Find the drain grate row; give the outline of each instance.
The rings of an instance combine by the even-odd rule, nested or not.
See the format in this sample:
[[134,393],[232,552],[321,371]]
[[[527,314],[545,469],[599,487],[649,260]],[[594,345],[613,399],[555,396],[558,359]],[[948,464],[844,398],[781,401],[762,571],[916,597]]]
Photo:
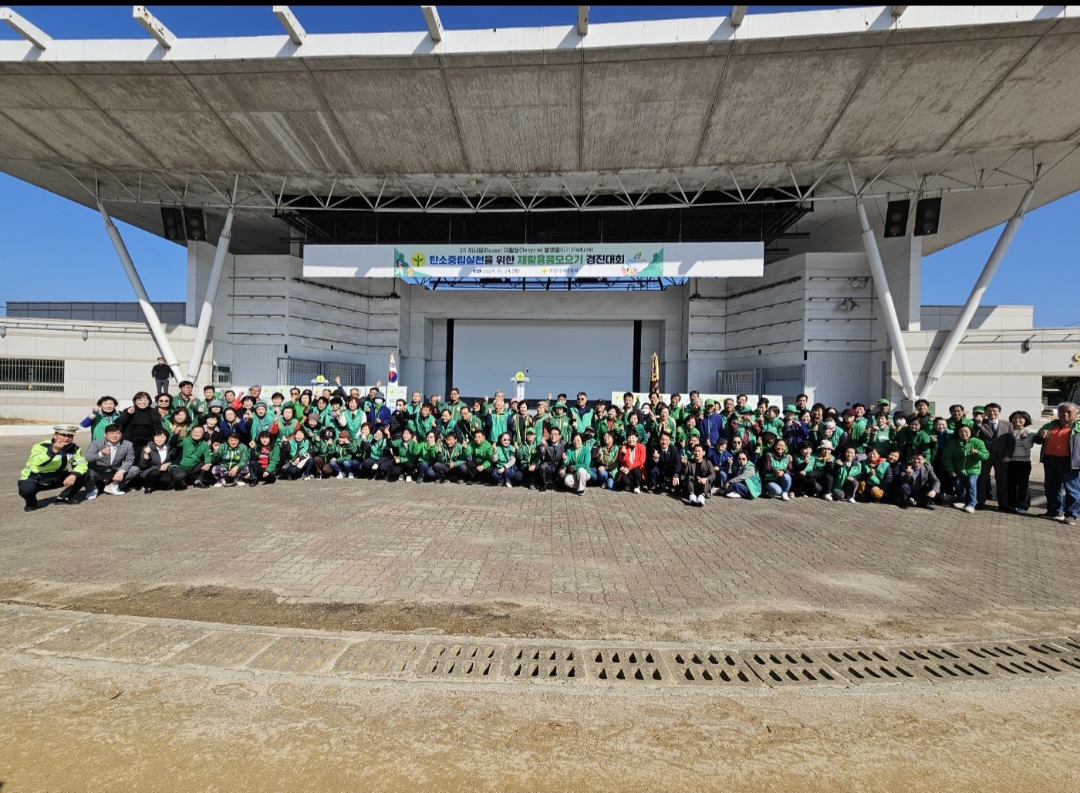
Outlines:
[[883,684],[934,684],[979,680],[1036,679],[1080,674],[1080,637],[949,644],[808,649],[757,649],[740,651],[637,646],[593,647],[564,643],[534,644],[409,640],[312,637],[251,631],[217,630],[192,624],[143,624],[117,619],[17,615],[0,623],[0,643],[37,653],[60,654],[144,664],[186,665],[380,679],[565,684],[588,682],[619,686],[786,688],[796,686],[851,686]]

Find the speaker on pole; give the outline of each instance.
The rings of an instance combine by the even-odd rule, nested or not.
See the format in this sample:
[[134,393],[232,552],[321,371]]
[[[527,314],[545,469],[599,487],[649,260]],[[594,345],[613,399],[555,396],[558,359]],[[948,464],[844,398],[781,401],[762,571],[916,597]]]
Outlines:
[[909,199],[889,201],[886,213],[884,233],[884,238],[904,237],[907,232],[910,203]]
[[914,236],[920,236],[932,235],[937,233],[939,225],[942,198],[939,196],[935,198],[924,198],[919,200],[916,206]]
[[160,211],[163,225],[163,232],[166,239],[173,241],[184,240],[186,235],[183,216],[181,209],[177,207],[162,206]]
[[188,240],[197,241],[206,241],[206,227],[205,216],[202,210],[198,208],[185,207],[183,212]]

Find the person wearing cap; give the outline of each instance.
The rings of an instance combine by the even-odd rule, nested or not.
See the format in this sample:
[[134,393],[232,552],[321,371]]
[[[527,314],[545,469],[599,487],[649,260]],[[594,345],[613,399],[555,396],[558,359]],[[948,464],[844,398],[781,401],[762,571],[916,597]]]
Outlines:
[[99,488],[111,495],[124,495],[139,473],[139,468],[135,465],[136,459],[130,442],[123,440],[120,426],[113,424],[106,428],[104,438],[92,441],[85,454],[85,458],[88,465],[86,501],[94,500],[97,496]]
[[808,439],[809,431],[807,427],[799,418],[796,406],[792,404],[787,404],[784,409],[783,414],[781,435],[789,449],[796,449]]
[[41,491],[64,488],[55,499],[55,503],[68,504],[77,504],[76,497],[87,476],[88,464],[74,438],[78,429],[77,425],[64,424],[55,426],[52,438],[33,446],[26,464],[21,472],[17,490],[25,503],[25,511],[29,512],[38,508],[37,494]]
[[721,436],[727,437],[723,418],[719,411],[719,407],[714,399],[709,398],[704,401],[704,409],[698,426],[701,434],[701,442],[705,449],[706,457],[715,464],[718,462],[715,458],[717,442]]
[[560,432],[560,438],[564,441],[571,437],[572,428],[570,416],[567,413],[567,406],[564,400],[557,400],[552,408],[552,412],[547,420],[547,428],[549,433],[553,428],[558,428]]
[[953,488],[957,499],[954,506],[969,513],[974,513],[977,497],[977,481],[982,469],[982,462],[989,458],[989,452],[982,441],[972,436],[972,426],[960,424],[957,431],[946,447],[944,454],[945,471],[949,477],[953,479]]
[[174,376],[171,367],[169,367],[163,357],[158,357],[155,364],[152,368],[152,377],[155,382],[157,394],[169,394],[169,382]]
[[373,433],[381,428],[385,431],[389,431],[392,414],[390,410],[385,404],[385,395],[380,391],[377,390],[371,401],[371,406],[367,413],[367,422],[371,426]]

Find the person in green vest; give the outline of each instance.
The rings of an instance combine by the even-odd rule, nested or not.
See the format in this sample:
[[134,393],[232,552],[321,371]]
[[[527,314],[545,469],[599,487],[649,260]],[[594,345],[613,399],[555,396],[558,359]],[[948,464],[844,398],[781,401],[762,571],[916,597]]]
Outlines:
[[515,481],[520,482],[522,478],[517,465],[517,452],[511,441],[509,432],[503,432],[498,438],[493,450],[493,466],[491,474],[491,482],[497,486],[502,485],[508,488],[512,488]]
[[290,439],[284,443],[282,451],[283,462],[282,467],[283,477],[293,481],[302,478],[306,480],[311,478],[314,462],[311,452],[311,445],[304,427],[299,427]]
[[882,457],[876,448],[872,447],[868,450],[867,459],[863,466],[858,489],[858,495],[868,501],[881,502],[887,499],[892,488],[894,470],[888,459]]
[[654,424],[649,429],[651,434],[655,434],[658,438],[661,434],[666,433],[674,440],[678,435],[679,426],[677,421],[671,414],[669,406],[662,403],[659,408],[659,412],[655,418]]
[[98,440],[104,437],[105,428],[117,421],[120,415],[117,409],[118,401],[112,396],[103,396],[97,402],[95,407],[82,421],[80,426],[91,430],[91,441]]
[[955,404],[949,407],[950,418],[947,421],[947,428],[955,437],[958,426],[965,425],[974,428],[974,424],[973,420],[967,417],[965,409],[961,404]]
[[430,404],[425,402],[421,404],[419,410],[415,416],[410,414],[408,425],[416,439],[425,439],[429,431],[435,430],[437,422],[435,418],[432,414],[432,409]]
[[255,445],[249,457],[248,470],[248,485],[253,486],[261,484],[272,484],[276,482],[280,465],[280,446],[269,431],[262,431],[256,436]]
[[896,444],[900,452],[900,459],[903,466],[909,465],[913,459],[915,454],[922,454],[928,458],[934,445],[934,440],[918,416],[914,416],[909,420],[908,424],[897,432],[896,439]]
[[616,474],[618,473],[618,458],[621,444],[616,443],[616,439],[612,431],[603,431],[601,438],[601,444],[595,448],[596,478],[601,487],[609,490],[614,490]]
[[432,429],[425,434],[422,442],[417,441],[417,467],[416,482],[421,483],[434,481],[436,477],[435,464],[438,459],[438,444],[436,431]]
[[[408,417],[408,423],[410,424],[418,418],[420,414],[422,406],[426,404],[421,391],[416,390],[412,392],[411,401],[404,407]],[[414,430],[414,439],[416,434]]]
[[265,431],[273,434],[272,429],[277,419],[274,414],[270,411],[268,405],[263,402],[259,402],[254,405],[254,410],[246,416],[249,422],[247,430],[250,439],[249,448],[255,448],[257,436],[261,433]]
[[755,499],[761,496],[762,483],[756,466],[751,461],[745,450],[740,450],[735,456],[732,474],[724,486],[724,494],[729,498]]
[[437,432],[440,439],[445,439],[448,435],[452,434],[456,436],[458,431],[457,426],[457,421],[454,417],[453,411],[449,407],[444,407],[440,413],[440,418],[437,427]]
[[345,401],[346,409],[340,413],[339,426],[349,431],[349,437],[355,440],[360,437],[360,428],[368,420],[365,412],[360,409],[360,398],[355,396],[351,396]]
[[842,449],[841,458],[836,464],[834,471],[832,493],[833,500],[855,503],[862,467],[856,458],[855,448],[846,447]]
[[469,474],[466,484],[470,485],[477,481],[484,482],[488,479],[493,463],[494,450],[492,444],[487,441],[483,430],[478,429],[474,432],[472,441],[467,445],[467,467]]
[[510,420],[509,429],[512,444],[516,447],[525,441],[528,429],[533,428],[534,424],[532,417],[529,414],[529,409],[527,401],[523,400],[517,404],[517,409]]
[[572,431],[570,419],[567,413],[567,406],[565,402],[560,400],[555,403],[551,413],[547,421],[547,429],[549,434],[552,428],[558,428],[560,431],[560,436],[564,439],[568,437]]
[[594,410],[588,407],[588,398],[586,392],[580,390],[576,396],[576,401],[575,405],[570,407],[569,412],[569,416],[573,429],[572,431],[584,434],[585,430],[593,425]]
[[691,450],[691,439],[696,438],[698,442],[701,442],[701,433],[698,428],[698,419],[696,415],[688,412],[685,417],[685,424],[679,427],[675,436],[676,443],[688,463],[691,458],[690,454]]
[[817,457],[814,453],[813,446],[807,441],[803,441],[798,444],[792,465],[792,493],[797,497],[816,497],[821,495],[823,491],[817,475],[819,469]]
[[982,470],[982,463],[989,458],[990,454],[983,441],[972,436],[972,425],[958,423],[958,428],[947,444],[943,456],[946,475],[952,480],[956,500],[954,506],[969,513],[974,513],[977,497],[977,482]]
[[363,474],[367,477],[373,479],[387,475],[390,468],[389,451],[385,433],[382,428],[376,428],[368,445],[361,465]]
[[572,489],[580,496],[584,495],[588,483],[597,480],[596,471],[593,465],[592,442],[585,442],[581,433],[575,431],[570,443],[566,448],[563,459],[566,472],[564,479],[564,484],[568,489]]
[[[764,494],[769,497],[779,496],[784,501],[790,500],[790,492],[792,485],[791,473],[793,462],[792,457],[788,454],[787,445],[783,438],[777,437],[769,447],[768,445],[758,461],[765,490]],[[776,432],[771,429],[766,431],[776,437]],[[772,406],[770,411],[776,407]]]
[[461,418],[461,409],[465,404],[460,397],[460,391],[456,386],[450,389],[449,401],[442,404],[442,409],[449,409],[451,412],[451,418],[455,423]]
[[247,468],[249,460],[250,448],[240,442],[240,437],[238,433],[232,433],[224,444],[218,446],[211,454],[211,461],[212,465],[210,472],[214,480],[214,487],[245,485],[248,473]]
[[469,406],[463,405],[460,412],[461,417],[457,424],[457,434],[462,445],[467,446],[478,430],[483,431],[484,427],[483,421],[479,417],[475,416]]
[[175,409],[181,407],[186,408],[191,415],[196,415],[199,408],[200,401],[193,393],[194,385],[190,380],[180,381],[178,388],[178,393],[172,397],[170,408]]
[[203,398],[196,400],[194,414],[200,418],[209,413],[209,407],[210,403],[216,400],[220,400],[221,396],[213,386],[209,385],[203,387]]
[[895,447],[895,433],[887,414],[879,414],[874,419],[874,427],[869,431],[867,448],[874,447],[881,457],[885,457],[891,449]]
[[54,501],[61,504],[76,504],[79,490],[83,487],[89,468],[80,448],[73,440],[78,429],[75,425],[64,424],[53,427],[52,439],[33,445],[26,464],[22,470],[18,484],[18,492],[24,501],[24,511],[31,512],[38,509],[37,493],[46,490],[63,488]]
[[691,413],[690,406],[682,403],[681,393],[671,393],[668,408],[669,417],[674,421],[677,427],[681,426],[685,421],[686,417]]
[[413,475],[416,471],[419,460],[419,449],[412,431],[407,426],[402,432],[400,438],[392,439],[390,444],[391,466],[387,479],[388,482],[396,482],[403,475],[406,483],[413,483]]
[[524,441],[516,445],[516,453],[518,472],[521,477],[519,483],[531,489],[535,489],[537,473],[540,465],[540,455],[538,438],[536,428],[531,426],[526,429]]
[[777,405],[772,405],[767,408],[765,415],[762,419],[760,425],[760,429],[762,434],[767,430],[771,429],[777,438],[783,438],[784,422],[781,416],[781,408]]
[[276,442],[286,442],[294,436],[297,429],[300,428],[300,422],[296,416],[294,409],[291,405],[287,404],[282,409],[281,416],[275,423],[271,425],[271,433],[274,437]]
[[484,426],[486,437],[496,439],[509,430],[509,426],[512,415],[502,396],[502,392],[497,392],[494,401],[493,409],[488,409],[485,405]]
[[437,480],[441,485],[448,481],[459,482],[470,476],[467,466],[467,451],[465,445],[459,443],[457,434],[449,433],[442,436],[437,452],[437,458],[434,468]]
[[212,451],[205,437],[205,429],[199,425],[193,425],[187,437],[177,443],[177,458],[168,471],[175,490],[185,490],[189,484],[197,488],[207,487],[212,463]]
[[311,439],[311,451],[313,455],[313,474],[318,478],[329,478],[334,477],[343,470],[340,461],[341,450],[338,443],[339,433],[332,427],[324,427]]

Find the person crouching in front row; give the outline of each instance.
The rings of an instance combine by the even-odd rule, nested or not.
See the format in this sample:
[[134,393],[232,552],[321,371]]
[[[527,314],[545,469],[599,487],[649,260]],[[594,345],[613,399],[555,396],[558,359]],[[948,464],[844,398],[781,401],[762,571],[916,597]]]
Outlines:
[[54,503],[75,504],[78,492],[83,485],[88,469],[88,465],[78,445],[74,444],[74,437],[78,428],[73,425],[59,425],[54,428],[52,439],[37,444],[33,447],[18,484],[18,491],[25,503],[25,511],[29,512],[38,509],[36,494],[43,490],[63,488]]
[[211,457],[211,474],[214,480],[214,487],[245,485],[248,474],[248,466],[250,450],[248,446],[241,443],[240,433],[234,431],[228,437],[225,443],[213,450]]
[[96,499],[99,489],[111,495],[124,495],[129,486],[133,483],[139,472],[131,442],[122,440],[122,430],[118,424],[110,424],[105,430],[103,438],[93,441],[84,456],[88,464],[86,501]]
[[687,464],[684,473],[688,495],[687,500],[689,504],[701,507],[705,506],[705,498],[710,492],[716,476],[715,466],[706,457],[706,448],[699,444],[693,447],[692,458]]
[[906,509],[912,503],[922,508],[933,510],[933,502],[939,494],[941,489],[941,483],[932,466],[928,464],[925,453],[920,451],[913,454],[911,464],[904,467],[894,483],[898,506],[902,509]]

